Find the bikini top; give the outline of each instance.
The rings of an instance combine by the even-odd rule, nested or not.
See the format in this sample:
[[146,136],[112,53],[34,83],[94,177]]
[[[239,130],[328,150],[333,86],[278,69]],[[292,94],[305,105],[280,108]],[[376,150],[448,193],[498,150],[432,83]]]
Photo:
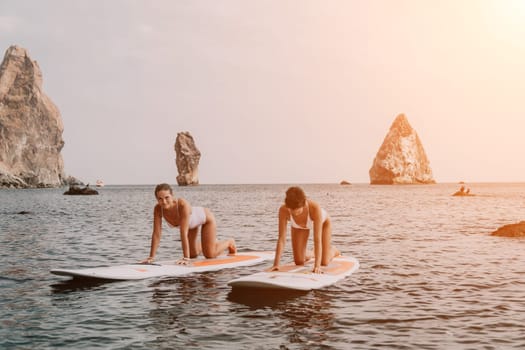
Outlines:
[[[309,206],[307,201],[306,203],[307,217],[305,226],[302,226],[296,223],[294,219],[290,209],[288,209],[290,214],[291,225],[293,228],[304,229],[312,229],[313,225],[313,221],[310,217],[309,212]],[[321,222],[324,223],[328,217],[328,214],[325,209],[321,208]]]
[[293,217],[292,213],[290,209],[288,209],[290,214],[291,226],[295,228],[302,229],[311,229],[313,225],[313,222],[310,217],[309,213],[309,209],[308,202],[306,202],[306,208],[307,214],[306,225],[304,226],[302,226],[296,223]]

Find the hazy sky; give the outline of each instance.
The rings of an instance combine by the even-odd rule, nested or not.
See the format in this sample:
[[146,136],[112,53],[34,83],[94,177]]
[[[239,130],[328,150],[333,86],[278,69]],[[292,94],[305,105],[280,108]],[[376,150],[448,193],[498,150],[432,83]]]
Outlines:
[[72,0],[1,0],[0,5],[0,49],[5,50],[14,43],[25,48],[42,69],[45,92],[59,108],[65,128],[63,153],[66,173],[92,183],[99,178],[110,184],[133,184],[176,183],[174,143],[178,132],[189,130],[202,154],[199,170],[201,183],[256,183],[369,182],[368,171],[391,124],[399,113],[404,113],[421,138],[437,182],[478,181],[525,181],[525,0],[466,0],[272,1]]

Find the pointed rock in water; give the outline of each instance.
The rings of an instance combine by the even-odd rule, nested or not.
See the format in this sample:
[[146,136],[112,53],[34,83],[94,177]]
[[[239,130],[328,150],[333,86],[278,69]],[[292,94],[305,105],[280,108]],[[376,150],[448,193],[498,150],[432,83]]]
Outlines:
[[416,132],[410,125],[404,114],[401,114],[396,117],[377,154],[369,171],[370,181],[371,184],[431,184],[435,183],[429,163],[421,142]]
[[490,234],[494,236],[511,237],[525,237],[525,221],[522,221],[518,223],[505,225],[499,228],[495,231]]
[[26,50],[18,46],[13,45],[7,49],[3,60],[0,66],[0,187],[28,188],[35,187],[58,187],[62,185],[65,178],[63,159],[61,153],[64,143],[62,138],[63,128],[62,120],[59,111],[52,101],[44,94],[42,87],[42,73],[36,61],[31,60]]
[[176,160],[177,169],[179,174],[177,177],[177,182],[179,186],[195,185],[199,185],[198,174],[198,167],[201,155],[200,151],[197,148],[193,138],[189,132],[179,132],[177,136],[175,144]]

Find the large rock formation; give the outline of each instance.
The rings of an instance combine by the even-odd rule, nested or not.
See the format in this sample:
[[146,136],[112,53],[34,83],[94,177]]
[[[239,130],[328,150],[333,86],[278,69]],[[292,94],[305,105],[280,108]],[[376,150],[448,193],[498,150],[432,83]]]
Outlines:
[[370,181],[371,184],[426,184],[435,183],[428,160],[420,140],[416,132],[410,125],[404,114],[400,114],[395,119],[379,150],[369,171]]
[[7,49],[3,62],[0,66],[0,187],[14,187],[18,188],[35,187],[57,187],[63,184],[65,178],[63,160],[60,153],[64,145],[62,137],[63,126],[60,114],[57,108],[42,90],[42,74],[36,61],[31,60],[26,50],[17,46],[12,46]]
[[194,185],[199,185],[198,174],[198,167],[201,154],[196,146],[193,138],[189,132],[179,132],[177,136],[175,144],[176,160],[177,169],[179,174],[177,177],[177,182],[179,186]]

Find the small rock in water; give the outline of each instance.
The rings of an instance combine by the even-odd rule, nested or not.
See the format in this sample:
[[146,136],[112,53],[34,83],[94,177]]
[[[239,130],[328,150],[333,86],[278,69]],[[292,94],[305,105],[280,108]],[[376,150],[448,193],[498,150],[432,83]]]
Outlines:
[[518,223],[505,225],[499,228],[495,231],[490,234],[494,236],[509,237],[525,237],[525,221],[522,221]]

